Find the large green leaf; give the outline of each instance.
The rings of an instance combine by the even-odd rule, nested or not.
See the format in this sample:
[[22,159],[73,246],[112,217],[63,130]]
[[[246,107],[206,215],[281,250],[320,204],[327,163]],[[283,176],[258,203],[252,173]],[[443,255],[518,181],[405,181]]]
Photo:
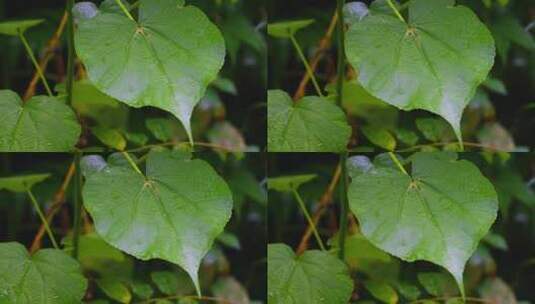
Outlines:
[[268,304],[321,304],[325,303],[334,304],[347,304],[350,298],[353,290],[353,284],[346,265],[334,256],[328,253],[315,250],[307,251],[300,256],[296,256],[291,248],[283,244],[270,244],[268,247]]
[[353,24],[347,33],[346,44],[346,52],[349,62],[358,70],[359,82],[373,95],[403,110],[423,109],[441,115],[451,124],[457,135],[461,141],[460,123],[463,110],[473,96],[478,85],[484,81],[494,62],[495,51],[493,39],[489,31],[471,10],[462,6],[454,6],[454,0],[412,0],[409,5],[409,18],[407,24],[394,16],[385,14],[378,14],[367,16],[360,22]]
[[351,128],[348,124],[344,113],[340,108],[326,99],[312,96],[306,97],[299,101],[294,103],[288,94],[279,90],[268,90],[268,152],[336,152],[345,151],[351,134]]
[[88,176],[83,192],[85,207],[94,219],[96,229],[105,241],[133,256],[143,260],[158,258],[178,264],[187,272],[198,287],[197,273],[201,260],[211,247],[214,240],[222,231],[230,217],[232,208],[232,195],[225,182],[208,163],[201,160],[191,160],[183,153],[165,152],[150,152],[146,165],[146,175],[140,174],[127,166],[108,163],[108,166]]
[[62,304],[81,303],[88,283],[82,274],[78,263],[64,252],[56,249],[43,249],[32,255],[29,254],[24,246],[18,243],[12,242],[8,243],[0,243],[0,303],[35,304]]
[[24,103],[15,92],[8,90],[0,90],[0,152],[67,152],[72,150],[77,142],[81,132],[81,128],[73,111],[66,105],[54,97],[38,96],[32,98]]
[[498,205],[497,195],[492,185],[480,172],[476,166],[465,160],[456,160],[456,154],[438,153],[417,153],[412,156],[412,172],[410,176],[395,168],[387,167],[377,167],[353,177],[348,193],[351,210],[358,217],[362,232],[375,246],[407,261],[426,260],[445,267],[452,273],[459,287],[463,291],[463,270],[467,261],[496,218]]
[[8,35],[13,36],[18,36],[20,32],[24,32],[28,29],[44,22],[46,20],[42,19],[31,19],[27,20],[22,20],[12,21],[0,22],[0,34]]
[[141,0],[139,7],[139,17],[137,21],[131,20],[119,11],[101,8],[101,10],[91,9],[87,2],[78,3],[74,10],[80,15],[75,38],[77,52],[87,69],[89,77],[96,87],[107,94],[133,107],[153,106],[171,112],[181,121],[191,138],[190,118],[194,107],[204,95],[206,88],[216,77],[224,62],[225,46],[221,33],[202,11],[192,6],[183,6],[183,1],[173,0]]
[[34,185],[43,181],[48,178],[51,174],[32,174],[30,175],[14,176],[8,177],[4,177],[0,178],[0,190],[5,189],[9,191],[16,192],[25,192],[31,189]]

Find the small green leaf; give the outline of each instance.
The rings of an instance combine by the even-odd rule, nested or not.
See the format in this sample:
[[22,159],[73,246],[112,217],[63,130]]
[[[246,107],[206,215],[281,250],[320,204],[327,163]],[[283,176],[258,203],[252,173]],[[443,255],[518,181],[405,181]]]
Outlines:
[[151,285],[147,283],[139,281],[134,281],[131,285],[132,291],[135,295],[141,299],[145,300],[151,298],[154,293],[154,291]]
[[42,19],[35,19],[31,20],[9,21],[4,22],[0,22],[0,34],[8,35],[13,36],[18,36],[20,32],[24,32],[28,29],[32,27],[36,26],[44,22],[46,20]]
[[369,93],[403,110],[423,109],[441,115],[452,125],[459,141],[462,141],[460,124],[463,111],[473,96],[477,87],[483,82],[494,63],[495,49],[492,36],[485,26],[469,8],[460,5],[454,6],[454,1],[446,0],[414,0],[409,3],[409,18],[406,23],[394,16],[382,14],[372,14],[350,27],[346,36],[346,53],[349,61],[358,72],[358,80]]
[[238,94],[237,89],[234,83],[231,79],[219,77],[210,84],[221,91],[232,95],[236,95]]
[[22,244],[11,242],[9,243],[0,243],[0,303],[21,303],[44,304],[61,304],[80,303],[87,287],[87,281],[82,274],[78,262],[59,249],[42,249],[31,256]]
[[454,277],[460,290],[464,295],[463,280],[463,273],[466,262],[475,250],[479,242],[486,234],[497,216],[498,200],[493,185],[484,177],[476,166],[465,160],[456,160],[457,155],[453,153],[438,152],[436,153],[416,153],[411,157],[412,165],[411,175],[406,175],[396,168],[388,167],[377,167],[353,178],[349,187],[348,196],[351,209],[359,221],[362,233],[377,247],[406,261],[426,260],[445,267]]
[[334,256],[328,253],[315,250],[308,251],[297,257],[292,250],[287,246],[283,244],[270,244],[268,247],[268,303],[287,304],[307,304],[348,303],[353,290],[353,284],[346,265]]
[[444,273],[436,272],[429,272],[425,273],[419,273],[417,276],[420,283],[430,295],[437,296],[453,296],[458,294],[458,291],[456,289],[455,281],[448,275]]
[[115,129],[111,129],[106,127],[100,126],[95,127],[91,128],[92,133],[103,143],[107,146],[115,149],[121,151],[125,149],[127,144],[125,139],[119,131]]
[[483,83],[482,85],[491,91],[502,95],[507,95],[507,89],[502,81],[498,79],[490,77],[488,77]]
[[483,241],[495,248],[500,250],[507,251],[508,250],[508,246],[506,241],[504,237],[500,235],[495,233],[490,232],[484,237]]
[[288,38],[294,35],[298,31],[308,26],[313,23],[314,23],[314,19],[308,19],[304,20],[300,20],[280,22],[268,24],[268,35],[279,38]]
[[[380,125],[386,128],[396,128],[397,126],[398,116],[399,110],[393,106],[371,95],[356,81],[347,81],[343,83],[342,100],[342,107],[346,110],[347,114],[360,118],[371,124]],[[328,84],[326,90],[329,94],[329,99],[334,101],[336,97],[336,84]]]
[[365,125],[367,126],[362,126],[361,130],[368,140],[374,144],[388,151],[393,151],[396,147],[396,140],[392,134],[388,130],[381,127],[376,126],[372,125]]
[[449,141],[455,138],[455,134],[453,132],[451,128],[443,119],[437,118],[416,118],[415,122],[418,129],[424,136],[428,140],[432,142],[436,142]]
[[231,214],[232,206],[232,194],[224,181],[209,164],[201,160],[189,160],[184,153],[169,151],[153,152],[149,153],[146,163],[146,174],[140,174],[127,165],[108,165],[108,168],[92,174],[87,178],[83,191],[84,205],[94,220],[96,230],[106,242],[141,260],[159,258],[179,265],[187,272],[199,290],[197,273],[202,259],[211,247],[215,238],[221,233]]
[[40,96],[36,96],[24,103],[17,94],[9,90],[0,90],[0,152],[68,152],[72,150],[77,142],[81,132],[81,128],[73,111],[66,105],[54,97]]
[[162,293],[168,295],[172,295],[176,293],[178,288],[178,279],[174,272],[166,271],[157,271],[151,273],[151,278],[158,288]]
[[[135,21],[118,12],[101,7],[101,10],[89,15],[83,15],[79,18],[75,37],[76,51],[87,69],[89,78],[99,90],[133,107],[154,106],[170,112],[180,120],[191,140],[191,131],[190,120],[194,107],[204,95],[207,87],[216,77],[224,62],[225,50],[224,40],[218,29],[201,10],[192,6],[184,6],[175,0],[141,0],[139,6],[139,20]],[[74,10],[79,11],[87,2],[77,3]]]
[[121,303],[131,303],[132,295],[130,291],[127,286],[118,280],[113,278],[103,278],[95,281],[99,287],[108,297]]
[[224,245],[230,248],[237,249],[235,250],[240,250],[241,248],[240,242],[237,236],[234,234],[227,232],[222,232],[217,238],[218,241]]
[[348,124],[344,112],[334,104],[323,98],[310,96],[294,103],[288,94],[279,90],[268,90],[268,152],[336,152],[345,151],[351,134],[351,128]]
[[148,118],[145,122],[146,126],[154,137],[160,141],[165,142],[169,141],[174,138],[175,131],[174,130],[174,125],[172,121],[168,119],[162,118]]
[[301,175],[285,176],[273,178],[268,178],[268,189],[269,189],[281,192],[291,192],[298,189],[301,185],[306,183],[318,177],[314,174],[309,174],[307,175]]
[[[121,128],[126,126],[128,119],[128,107],[124,104],[119,102],[98,90],[89,80],[86,79],[75,82],[73,86],[72,106],[79,115],[92,119],[99,125],[105,126],[111,128]],[[55,90],[60,94],[66,95],[65,84],[61,84],[56,86]]]
[[0,177],[0,190],[5,189],[9,191],[16,192],[25,192],[30,189],[36,184],[41,182],[50,177],[50,174],[33,174],[29,175],[6,177]]
[[387,283],[382,281],[372,280],[365,280],[364,283],[365,288],[377,299],[384,303],[393,304],[397,303],[399,299],[397,293],[393,287]]

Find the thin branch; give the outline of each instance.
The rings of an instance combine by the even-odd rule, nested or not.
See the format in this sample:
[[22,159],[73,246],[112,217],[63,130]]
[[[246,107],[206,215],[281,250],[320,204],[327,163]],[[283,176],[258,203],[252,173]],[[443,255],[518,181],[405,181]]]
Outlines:
[[[75,167],[74,163],[71,163],[62,183],[60,187],[56,192],[54,196],[53,202],[51,206],[48,210],[46,216],[46,222],[52,222],[54,215],[59,211],[62,204],[64,203],[65,193],[70,182],[73,176],[75,171]],[[41,245],[41,241],[45,233],[45,227],[42,223],[34,239],[30,248],[30,252],[33,253],[39,249]]]
[[318,95],[319,96],[323,97],[323,95],[318,83],[310,66],[302,50],[297,41],[293,35],[292,36],[291,34],[290,39],[298,55],[302,62],[309,77],[312,81],[315,89]]
[[308,223],[312,230],[318,244],[321,250],[324,251],[326,250],[325,247],[313,221],[312,220],[308,211],[307,210],[306,206],[298,192],[294,189],[292,192],[300,207]]
[[[332,197],[341,175],[341,166],[337,165],[332,178],[326,190],[322,196],[319,201],[319,206],[314,213],[312,217],[313,224],[317,225],[321,217],[325,211],[327,206],[332,202]],[[298,255],[302,253],[306,250],[308,246],[308,242],[312,234],[312,226],[308,225],[306,232],[304,234],[296,251]]]
[[[65,12],[62,18],[59,26],[56,31],[52,37],[48,42],[46,47],[44,56],[41,59],[39,65],[41,70],[44,72],[46,69],[50,60],[54,57],[54,51],[58,46],[60,42],[61,37],[67,24],[68,16],[67,12]],[[35,93],[37,82],[38,84],[39,76],[37,69],[32,78],[24,95],[24,100],[27,100],[32,97]]]
[[59,249],[59,247],[52,232],[47,220],[42,212],[40,207],[36,199],[32,193],[30,189],[29,190],[28,188],[27,193],[37,213],[41,220],[42,224],[43,224],[48,235],[51,241],[53,246],[55,249]]
[[28,56],[33,64],[35,68],[37,73],[41,79],[42,82],[49,96],[53,96],[52,92],[41,68],[35,57],[31,48],[22,31],[19,30],[19,37],[24,46]]
[[[330,46],[333,33],[337,23],[338,18],[338,14],[335,12],[332,17],[328,28],[325,34],[321,39],[319,44],[313,55],[309,65],[311,69],[312,73],[314,73],[322,57],[325,52]],[[302,98],[305,94],[306,87],[311,78],[310,77],[308,72],[305,72],[300,82],[299,86],[294,95],[293,99],[298,100]]]

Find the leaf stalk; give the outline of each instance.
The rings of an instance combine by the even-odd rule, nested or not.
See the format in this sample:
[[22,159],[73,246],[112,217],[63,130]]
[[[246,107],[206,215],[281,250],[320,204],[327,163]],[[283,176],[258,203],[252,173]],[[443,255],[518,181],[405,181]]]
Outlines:
[[35,57],[31,48],[22,31],[18,30],[18,35],[25,48],[25,49],[37,72],[46,90],[48,95],[52,97],[53,95],[48,83],[40,66]]
[[323,95],[319,85],[309,64],[302,50],[294,36],[295,35],[291,35],[290,38],[291,41],[302,62],[305,67],[307,73],[313,84],[318,95],[318,96],[323,97]]
[[322,251],[326,250],[324,245],[319,234],[315,225],[308,211],[307,210],[303,200],[297,191],[297,190],[293,189],[292,193],[297,201],[308,223],[311,228],[314,235],[319,246]]
[[41,220],[50,239],[54,248],[59,250],[59,247],[57,243],[50,227],[38,203],[36,199],[30,189],[29,190],[28,188],[27,193],[37,213]]
[[115,1],[119,6],[126,16],[131,20],[135,22],[135,20],[128,10],[124,5],[121,0],[115,0]]
[[404,23],[406,23],[406,21],[392,2],[392,0],[387,0],[387,2],[390,7],[394,12],[399,19]]
[[393,152],[388,152],[389,155],[392,160],[397,166],[400,170],[402,172],[406,175],[410,175],[408,173],[402,165],[401,163]]

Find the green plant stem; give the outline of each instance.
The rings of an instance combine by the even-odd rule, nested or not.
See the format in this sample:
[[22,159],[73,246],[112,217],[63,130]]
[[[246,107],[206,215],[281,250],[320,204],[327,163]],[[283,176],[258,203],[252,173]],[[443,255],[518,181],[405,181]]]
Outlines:
[[135,22],[135,20],[128,10],[124,5],[121,0],[115,0],[115,1],[119,6],[126,16],[131,20]]
[[37,213],[41,220],[50,239],[54,248],[59,250],[59,247],[56,241],[48,223],[36,199],[30,189],[29,190],[28,188],[27,193]]
[[22,31],[19,30],[19,37],[23,44],[27,53],[35,68],[49,96],[53,96],[52,92],[47,81],[41,68],[35,57],[31,48]]
[[67,26],[67,45],[68,49],[67,66],[66,92],[67,94],[67,104],[72,104],[72,95],[74,79],[74,68],[75,70],[74,61],[75,57],[74,40],[74,25],[72,12],[74,4],[74,0],[67,0],[67,11],[68,15]]
[[291,35],[290,38],[291,41],[305,67],[307,73],[313,84],[318,95],[319,96],[323,97],[323,95],[318,83],[310,66],[304,54],[297,41],[293,35]]
[[137,165],[133,160],[128,153],[129,152],[122,152],[122,153],[134,170],[138,173],[142,175],[144,175],[143,174]]
[[341,173],[339,186],[340,208],[340,213],[339,244],[339,250],[338,254],[339,258],[343,261],[345,260],[345,242],[347,233],[348,225],[348,214],[349,208],[347,194],[347,189],[348,179],[346,163],[347,163],[348,154],[349,153],[345,152],[340,154],[340,159]]
[[81,195],[82,187],[82,176],[80,163],[81,157],[81,152],[77,151],[74,158],[75,168],[75,173],[73,185],[74,200],[73,233],[73,250],[72,254],[75,259],[79,258],[78,257],[79,251],[79,240],[81,223],[82,201],[82,193]]
[[300,207],[307,220],[309,225],[311,228],[314,235],[319,246],[322,251],[325,251],[325,247],[318,232],[312,219],[308,211],[307,210],[303,200],[297,191],[294,188],[292,192]]
[[337,35],[338,39],[337,54],[337,61],[338,59],[337,68],[337,81],[336,88],[337,94],[336,99],[336,103],[338,106],[342,106],[343,90],[343,84],[345,76],[345,38],[344,19],[343,8],[346,0],[337,0],[337,13],[338,17],[337,26]]
[[397,166],[404,174],[409,175],[396,156],[393,152],[388,152],[389,155],[392,160]]
[[394,12],[399,19],[404,23],[406,23],[405,19],[404,18],[400,13],[393,3],[392,4],[392,0],[387,0],[388,4],[390,7]]

